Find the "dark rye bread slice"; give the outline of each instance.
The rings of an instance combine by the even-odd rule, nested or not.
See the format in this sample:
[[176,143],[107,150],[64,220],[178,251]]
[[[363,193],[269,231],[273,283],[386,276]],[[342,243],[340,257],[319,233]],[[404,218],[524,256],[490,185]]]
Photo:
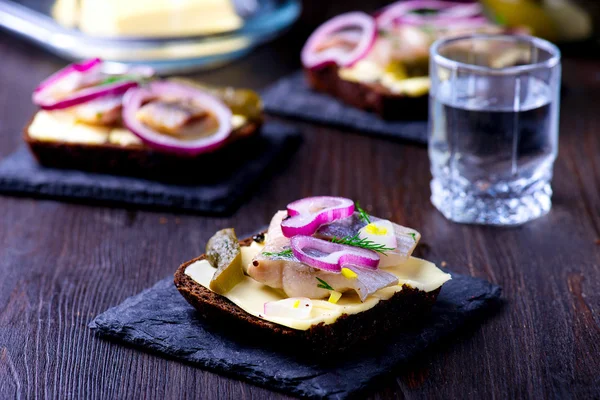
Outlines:
[[95,144],[72,143],[56,141],[39,140],[31,137],[28,133],[33,118],[24,129],[23,138],[32,153],[41,165],[52,168],[81,170],[89,172],[133,176],[176,183],[215,182],[230,175],[232,171],[240,167],[241,160],[245,159],[242,153],[252,151],[254,145],[260,146],[256,141],[262,121],[249,121],[239,128],[233,131],[230,137],[223,147],[213,152],[190,157],[155,150],[143,144],[134,144],[125,146],[111,143]]
[[[414,327],[421,318],[429,313],[437,298],[440,288],[430,292],[425,292],[404,285],[402,290],[385,301],[380,301],[376,306],[362,313],[350,315],[343,314],[335,323],[327,325],[322,323],[304,331],[290,328],[261,319],[247,313],[229,300],[197,283],[184,273],[189,264],[205,259],[205,254],[181,265],[174,275],[175,286],[187,301],[198,310],[201,316],[210,323],[229,332],[243,332],[244,337],[255,337],[266,345],[286,349],[294,348],[301,351],[308,351],[313,354],[324,355],[345,352],[376,337],[383,337],[393,331]],[[240,241],[240,246],[249,246],[253,239],[249,238]]]
[[305,69],[306,78],[310,86],[315,90],[326,93],[339,99],[343,102],[360,109],[373,112],[387,120],[414,120],[427,118],[428,108],[428,94],[416,97],[394,94],[383,85],[357,82],[342,79],[338,73],[338,67],[334,65],[329,65],[316,70]]

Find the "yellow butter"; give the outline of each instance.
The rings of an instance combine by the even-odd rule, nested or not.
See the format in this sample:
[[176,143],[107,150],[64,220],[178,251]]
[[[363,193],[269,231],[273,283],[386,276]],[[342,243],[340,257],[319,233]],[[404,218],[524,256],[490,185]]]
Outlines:
[[243,24],[242,18],[238,16],[232,2],[228,0],[110,0],[97,1],[93,0],[57,0],[52,9],[52,15],[60,24],[71,28],[75,27],[87,34],[94,36],[107,36],[111,37],[128,36],[174,37],[179,36],[200,35],[234,30],[240,28]]

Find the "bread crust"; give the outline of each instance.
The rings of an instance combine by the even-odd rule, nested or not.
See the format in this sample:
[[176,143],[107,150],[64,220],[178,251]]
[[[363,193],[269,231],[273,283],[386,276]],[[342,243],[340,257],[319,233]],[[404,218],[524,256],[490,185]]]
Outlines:
[[[312,354],[326,355],[346,352],[360,344],[393,331],[402,330],[412,326],[425,315],[429,313],[441,289],[430,292],[426,292],[404,285],[402,290],[387,300],[381,301],[371,309],[360,313],[351,315],[343,314],[335,323],[326,325],[322,323],[305,330],[297,330],[267,321],[249,314],[224,297],[213,292],[192,280],[185,272],[186,267],[197,261],[205,259],[204,254],[181,265],[174,274],[174,284],[186,300],[197,309],[204,319],[230,332],[244,332],[245,336],[253,336],[272,346],[301,349]],[[252,242],[252,237],[240,241],[240,246],[249,246]]]
[[413,120],[426,118],[428,109],[428,94],[414,97],[393,93],[383,85],[357,82],[342,79],[338,73],[338,67],[334,65],[330,65],[314,70],[305,69],[305,76],[310,86],[315,90],[329,94],[352,106],[364,110],[374,112],[386,120]]
[[241,127],[235,130],[223,147],[213,152],[192,156],[186,156],[155,150],[143,144],[135,144],[124,146],[110,143],[96,144],[71,143],[56,141],[45,141],[32,138],[28,133],[33,117],[23,131],[23,139],[39,163],[47,167],[63,169],[73,169],[97,173],[134,176],[150,179],[181,183],[208,182],[215,181],[228,174],[235,160],[240,159],[241,151],[247,151],[258,134],[261,125],[261,121],[249,121]]

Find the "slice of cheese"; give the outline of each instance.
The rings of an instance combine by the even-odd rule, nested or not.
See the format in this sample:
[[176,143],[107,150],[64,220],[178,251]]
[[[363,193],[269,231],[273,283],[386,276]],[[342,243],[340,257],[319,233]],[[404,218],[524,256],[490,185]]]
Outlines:
[[347,68],[340,68],[338,74],[341,79],[355,82],[366,83],[379,83],[395,94],[417,97],[428,94],[430,87],[430,80],[428,76],[404,78],[400,79],[394,74],[389,72],[374,62],[367,60],[361,60],[351,67]]
[[72,115],[66,112],[56,111],[51,112],[42,110],[37,113],[28,129],[28,133],[31,138],[42,141],[90,144],[103,144],[107,142],[109,136],[110,128],[78,123]]
[[342,79],[350,81],[368,83],[373,83],[378,81],[384,73],[384,69],[374,62],[367,60],[361,60],[351,67],[341,68],[338,70],[338,74]]
[[231,119],[232,129],[233,130],[241,128],[243,125],[247,123],[247,119],[245,116],[241,115],[234,114]]
[[[102,144],[109,143],[124,146],[141,145],[142,141],[127,129],[122,127],[113,128],[109,127],[92,125],[78,122],[73,114],[66,111],[50,111],[40,110],[36,114],[31,124],[28,129],[28,133],[31,138],[42,141],[89,144]],[[232,129],[236,129],[248,122],[245,116],[233,114],[232,119]]]
[[115,128],[110,131],[109,139],[109,143],[123,146],[140,145],[142,144],[142,141],[130,131],[125,128]]
[[[361,302],[357,295],[351,292],[345,292],[336,305],[326,300],[312,300],[313,307],[309,318],[299,319],[269,316],[264,315],[264,303],[271,301],[281,300],[287,297],[282,291],[271,288],[245,275],[244,280],[224,295],[228,299],[251,315],[294,329],[305,330],[318,323],[332,324],[343,314],[356,314],[370,309],[383,300],[387,300],[402,289],[402,284],[428,292],[435,290],[451,278],[449,274],[445,273],[436,267],[433,263],[413,257],[407,262],[400,266],[384,268],[384,270],[393,274],[399,278],[399,285],[382,289],[367,298],[365,302]],[[208,261],[202,260],[193,263],[186,268],[185,273],[196,282],[208,289],[215,270]],[[254,244],[248,247],[242,247],[242,259],[243,265],[247,265],[260,250],[262,246]]]
[[386,73],[382,77],[380,82],[393,93],[407,95],[413,97],[419,97],[428,94],[430,87],[430,77],[416,77],[397,80],[392,74]]

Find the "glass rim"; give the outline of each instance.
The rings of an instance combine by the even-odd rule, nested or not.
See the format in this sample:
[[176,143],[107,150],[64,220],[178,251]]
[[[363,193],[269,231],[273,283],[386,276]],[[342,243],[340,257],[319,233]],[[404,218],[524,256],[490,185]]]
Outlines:
[[[484,72],[489,74],[510,75],[514,75],[530,71],[542,69],[549,69],[558,65],[561,59],[561,53],[557,46],[546,40],[536,37],[528,35],[498,34],[467,34],[461,36],[439,39],[434,42],[430,48],[430,54],[431,60],[440,65],[449,68],[458,68],[479,72]],[[521,41],[532,43],[536,48],[545,50],[550,54],[550,58],[544,61],[523,65],[497,68],[475,65],[453,60],[440,54],[439,50],[442,46],[468,39],[498,39],[516,42]]]

